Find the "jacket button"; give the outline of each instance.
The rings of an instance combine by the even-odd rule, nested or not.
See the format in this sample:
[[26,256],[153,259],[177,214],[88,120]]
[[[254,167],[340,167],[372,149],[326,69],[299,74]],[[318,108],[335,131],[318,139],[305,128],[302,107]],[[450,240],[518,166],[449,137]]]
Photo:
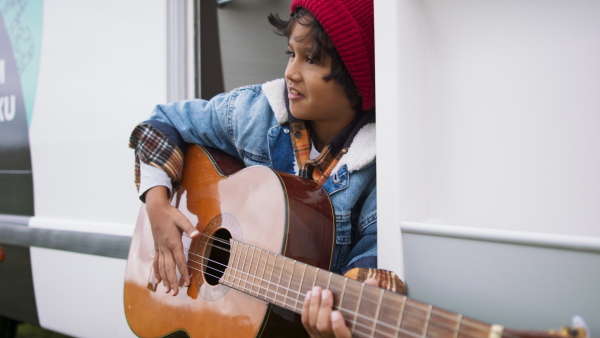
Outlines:
[[284,131],[284,133],[289,134],[289,132],[290,132],[288,128],[286,128],[282,131]]
[[294,135],[296,138],[300,138],[302,135],[301,131],[296,131]]

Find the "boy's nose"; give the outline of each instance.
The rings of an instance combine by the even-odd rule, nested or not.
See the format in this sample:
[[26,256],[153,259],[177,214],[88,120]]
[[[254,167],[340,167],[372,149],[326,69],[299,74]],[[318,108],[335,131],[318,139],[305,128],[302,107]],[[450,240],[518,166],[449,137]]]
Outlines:
[[293,61],[288,63],[287,68],[286,66],[285,76],[286,80],[290,80],[296,82],[300,81],[301,79],[301,75],[296,66],[296,62],[294,62],[295,60]]

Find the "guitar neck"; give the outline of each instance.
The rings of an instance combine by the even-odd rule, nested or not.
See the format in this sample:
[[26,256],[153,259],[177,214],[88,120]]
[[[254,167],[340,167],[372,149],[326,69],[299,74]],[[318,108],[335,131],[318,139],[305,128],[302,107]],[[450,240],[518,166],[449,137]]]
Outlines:
[[232,239],[229,263],[221,279],[220,283],[257,298],[300,314],[305,296],[315,285],[331,290],[334,296],[334,308],[340,311],[355,336],[402,337],[423,337],[427,336],[446,337],[502,337],[502,327],[483,323],[410,299],[405,296],[359,282],[300,262]]

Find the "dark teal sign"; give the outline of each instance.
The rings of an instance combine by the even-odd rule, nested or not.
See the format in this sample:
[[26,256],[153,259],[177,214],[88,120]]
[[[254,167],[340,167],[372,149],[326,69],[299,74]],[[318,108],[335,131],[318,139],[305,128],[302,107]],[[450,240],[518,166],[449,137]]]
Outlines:
[[27,215],[34,215],[33,181],[28,128],[33,111],[39,66],[41,39],[42,15],[42,1],[6,1],[0,0],[0,214]]

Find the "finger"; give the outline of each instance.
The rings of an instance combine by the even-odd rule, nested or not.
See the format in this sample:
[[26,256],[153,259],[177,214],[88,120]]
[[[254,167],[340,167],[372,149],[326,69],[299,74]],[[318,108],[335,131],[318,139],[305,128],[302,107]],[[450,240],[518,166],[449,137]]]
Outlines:
[[164,266],[164,254],[160,251],[156,253],[158,257],[157,270],[159,274],[159,280],[161,280],[163,284],[164,291],[166,292],[170,292],[170,289],[167,277],[165,273]]
[[312,289],[311,294],[311,303],[309,307],[309,321],[310,325],[314,328],[316,328],[316,325],[320,308],[321,298],[321,288],[317,286],[316,286]]
[[184,215],[179,212],[179,216],[176,220],[175,223],[178,228],[182,231],[186,233],[189,238],[194,238],[198,237],[200,233]]
[[347,338],[351,337],[351,332],[349,328],[347,327],[345,322],[340,312],[336,310],[331,312],[331,323],[333,332],[336,338]]
[[326,333],[331,333],[331,315],[333,304],[333,298],[332,294],[330,290],[323,290],[321,294],[321,303],[317,317],[316,327],[319,332]]
[[374,286],[379,286],[378,280],[374,278],[368,278],[363,282],[366,284]]
[[164,255],[164,269],[167,281],[169,285],[172,290],[173,296],[177,295],[179,287],[177,281],[176,269],[174,255],[173,257],[173,252],[167,251]]
[[156,283],[160,283],[162,279],[161,278],[159,270],[159,257],[160,255],[158,249],[155,248],[154,250],[153,257],[153,270],[156,281]]
[[[185,256],[183,252],[183,248],[181,245],[177,245],[175,249],[174,248],[175,263],[180,273],[183,280],[183,285],[188,286],[190,285],[190,274],[187,265]],[[179,216],[175,222],[175,224],[179,230],[185,232],[188,237],[192,239],[197,237],[201,234],[182,213],[177,209]]]
[[179,248],[181,249],[176,249],[173,253],[174,255],[176,268],[178,269],[183,280],[183,284],[187,287],[189,286],[190,282],[190,276],[185,255],[183,251],[183,247]]
[[310,324],[309,319],[309,314],[312,295],[312,291],[307,291],[306,293],[301,315],[302,323],[304,327],[310,335],[314,335],[313,329]]

